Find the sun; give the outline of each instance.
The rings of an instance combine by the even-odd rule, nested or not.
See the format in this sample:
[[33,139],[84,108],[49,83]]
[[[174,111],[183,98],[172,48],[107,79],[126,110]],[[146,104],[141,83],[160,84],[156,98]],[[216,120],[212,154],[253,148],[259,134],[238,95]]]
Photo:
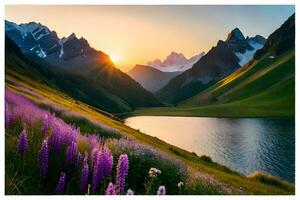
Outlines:
[[119,61],[119,57],[115,55],[111,55],[110,57],[111,61],[115,62],[114,63]]

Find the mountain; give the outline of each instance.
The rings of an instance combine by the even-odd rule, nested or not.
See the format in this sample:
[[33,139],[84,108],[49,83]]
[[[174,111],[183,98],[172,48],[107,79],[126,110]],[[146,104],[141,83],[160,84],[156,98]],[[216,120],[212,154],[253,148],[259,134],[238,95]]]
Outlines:
[[128,72],[129,76],[138,82],[146,89],[152,92],[154,92],[165,86],[168,82],[171,79],[176,76],[180,74],[182,72],[163,72],[159,70],[149,66],[141,65],[137,65]]
[[170,80],[168,84],[157,92],[156,96],[162,101],[173,104],[176,104],[196,94],[219,81],[239,68],[243,65],[251,60],[256,50],[263,47],[265,40],[262,36],[249,37],[245,38],[241,31],[236,28],[228,34],[226,41],[219,40],[216,46],[210,49],[210,51],[194,64],[192,68],[186,71]]
[[186,106],[191,106],[213,104],[236,105],[236,108],[243,107],[253,108],[252,111],[258,113],[266,109],[275,109],[278,113],[283,112],[293,114],[295,106],[295,15],[292,15],[282,26],[269,36],[263,48],[257,51],[249,64],[244,66],[217,83],[182,103]]
[[206,53],[202,52],[188,59],[181,53],[173,52],[171,52],[166,58],[163,62],[159,59],[156,59],[152,61],[147,62],[146,66],[150,66],[164,72],[171,72],[180,71],[184,71],[191,68],[193,65],[195,63]]
[[[5,47],[7,51],[14,46],[10,43],[14,43],[22,54],[22,57],[18,54],[8,55],[7,62],[10,64],[6,67],[17,73],[23,72],[28,77],[36,77],[39,81],[50,83],[74,98],[109,112],[116,113],[129,111],[138,107],[159,106],[160,104],[153,94],[146,90],[138,83],[114,66],[108,55],[100,51],[94,50],[84,38],[77,38],[75,34],[71,34],[69,37],[59,39],[54,31],[51,32],[48,28],[38,23],[30,22],[31,23],[17,25],[11,22],[5,21],[6,35],[6,40],[11,42]],[[26,66],[26,73],[21,66]],[[38,74],[32,74],[33,71],[38,71]]]

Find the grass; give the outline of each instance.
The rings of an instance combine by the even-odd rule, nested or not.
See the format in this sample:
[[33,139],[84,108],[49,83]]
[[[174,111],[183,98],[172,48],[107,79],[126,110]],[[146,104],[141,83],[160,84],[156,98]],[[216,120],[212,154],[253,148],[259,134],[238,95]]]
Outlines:
[[267,56],[249,65],[243,67],[211,87],[183,102],[179,106],[173,107],[140,108],[133,112],[124,113],[119,117],[124,117],[134,115],[145,115],[176,116],[192,116],[215,117],[295,117],[295,52],[292,50],[272,60]]
[[[133,139],[143,144],[148,145],[177,159],[185,163],[188,167],[192,174],[200,172],[209,177],[216,182],[216,187],[220,188],[218,191],[231,194],[295,194],[295,188],[293,184],[288,184],[288,187],[277,186],[266,184],[258,180],[252,179],[234,172],[227,168],[214,162],[208,162],[202,159],[198,156],[190,152],[184,150],[153,137],[142,133],[125,125],[120,121],[96,111],[86,104],[79,102],[75,103],[75,101],[69,97],[59,92],[16,73],[14,77],[6,75],[6,80],[10,80],[10,82],[6,81],[6,86],[17,93],[22,95],[38,103],[50,103],[54,105],[63,107],[64,109],[76,114],[96,123],[110,127],[117,130],[125,136],[125,137]],[[200,108],[206,110],[206,113],[213,113],[216,108],[211,108]],[[34,95],[24,92],[24,88],[30,91],[38,95]],[[176,115],[187,111],[181,108]],[[191,175],[192,179],[191,182],[200,177]],[[171,108],[165,108],[167,113]],[[239,191],[242,186],[243,192]],[[147,109],[143,111],[145,115]],[[159,108],[161,112],[163,109]]]

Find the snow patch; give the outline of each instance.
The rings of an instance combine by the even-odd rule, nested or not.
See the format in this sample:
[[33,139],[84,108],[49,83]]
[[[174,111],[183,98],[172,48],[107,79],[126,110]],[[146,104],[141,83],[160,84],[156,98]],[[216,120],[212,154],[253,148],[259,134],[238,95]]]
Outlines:
[[45,51],[42,50],[44,49],[40,48],[40,51],[37,51],[37,55],[42,58],[46,58],[47,56]]
[[251,50],[246,50],[245,54],[244,52],[243,54],[239,52],[235,52],[235,54],[239,59],[240,60],[238,64],[241,66],[245,65],[247,63],[252,59],[254,55],[257,50],[262,48],[264,46],[261,44],[253,42],[249,42],[249,44],[255,49]]
[[64,38],[61,38],[58,42],[61,47],[60,51],[59,58],[63,58],[62,57],[64,53],[63,46],[65,42],[66,42],[68,38],[62,37]]

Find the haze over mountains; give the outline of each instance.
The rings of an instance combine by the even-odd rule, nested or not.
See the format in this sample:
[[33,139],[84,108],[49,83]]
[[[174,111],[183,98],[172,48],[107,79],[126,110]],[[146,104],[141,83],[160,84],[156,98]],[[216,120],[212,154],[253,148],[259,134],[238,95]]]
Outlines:
[[178,75],[182,72],[178,71],[170,72],[164,72],[150,66],[141,65],[137,65],[128,72],[129,76],[138,82],[146,89],[152,92],[155,92],[163,87],[167,84],[169,80]]
[[146,66],[150,66],[164,72],[171,72],[180,71],[184,71],[191,68],[204,54],[205,56],[205,53],[204,52],[198,53],[200,54],[195,55],[188,59],[182,53],[178,53],[173,51],[162,61],[160,59],[156,59],[152,61],[147,62]]

